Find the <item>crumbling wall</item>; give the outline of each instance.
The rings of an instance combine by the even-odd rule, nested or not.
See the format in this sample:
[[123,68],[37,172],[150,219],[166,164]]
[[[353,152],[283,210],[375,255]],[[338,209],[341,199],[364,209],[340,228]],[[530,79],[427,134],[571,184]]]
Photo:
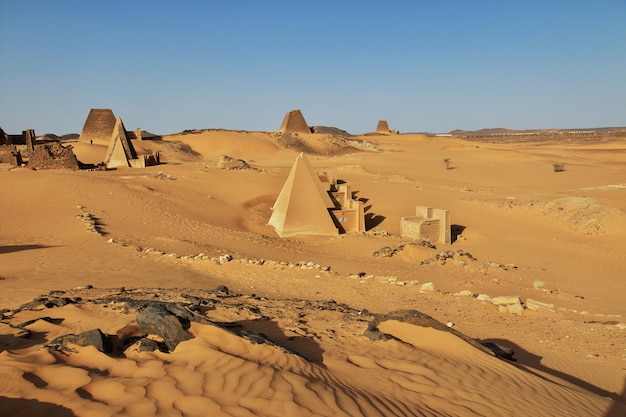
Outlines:
[[75,156],[71,147],[63,147],[59,142],[51,142],[47,143],[35,145],[34,150],[28,161],[28,166],[37,169],[58,169],[79,170],[79,164]]
[[9,164],[13,166],[21,166],[23,162],[22,157],[20,152],[15,145],[0,145],[0,163]]

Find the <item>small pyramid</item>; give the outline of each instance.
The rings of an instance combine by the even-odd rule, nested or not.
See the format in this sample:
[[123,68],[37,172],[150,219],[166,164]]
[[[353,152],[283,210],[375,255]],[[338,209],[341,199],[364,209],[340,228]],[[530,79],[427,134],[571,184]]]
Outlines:
[[273,212],[269,220],[268,224],[274,227],[279,236],[284,237],[296,235],[337,235],[338,231],[327,209],[335,207],[333,203],[318,177],[302,152],[297,158],[279,195],[273,207]]
[[99,141],[106,143],[110,138],[116,122],[116,119],[111,109],[91,109],[83,127],[79,140],[81,142],[86,142],[90,143]]
[[385,120],[379,120],[376,130],[377,133],[381,133],[388,134],[390,133],[390,128],[389,130],[388,122]]
[[311,133],[311,130],[303,116],[300,110],[293,110],[288,112],[287,112],[279,130],[279,132],[296,133]]
[[127,135],[121,118],[117,118],[110,140],[109,147],[104,162],[107,168],[127,167],[131,166],[130,160],[137,159],[137,154],[132,144]]

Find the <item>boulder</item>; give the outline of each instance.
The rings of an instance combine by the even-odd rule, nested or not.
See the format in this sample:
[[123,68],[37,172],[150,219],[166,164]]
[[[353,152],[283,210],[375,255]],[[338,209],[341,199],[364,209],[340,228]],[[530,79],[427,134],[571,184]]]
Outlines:
[[235,170],[244,170],[253,169],[245,160],[232,158],[226,155],[222,155],[218,161],[217,166],[218,169]]
[[74,335],[72,334],[61,336],[48,343],[46,346],[65,352],[73,352],[74,350],[67,345],[72,344],[85,347],[88,346],[93,346],[101,352],[106,353],[112,352],[113,343],[112,342],[108,335],[103,334],[100,329],[94,329]]
[[394,338],[393,336],[383,333],[378,329],[378,325],[383,322],[389,320],[394,320],[422,327],[429,327],[441,331],[451,333],[481,350],[490,354],[495,355],[493,351],[475,340],[463,334],[449,326],[440,322],[428,315],[415,310],[396,310],[383,315],[376,315],[369,324],[363,335],[374,341],[386,341]]
[[168,308],[164,303],[155,303],[148,306],[137,314],[137,323],[140,331],[143,333],[156,335],[162,338],[169,351],[174,351],[178,344],[183,341],[193,338],[191,334],[186,331],[190,326],[190,318],[192,314],[183,308]]

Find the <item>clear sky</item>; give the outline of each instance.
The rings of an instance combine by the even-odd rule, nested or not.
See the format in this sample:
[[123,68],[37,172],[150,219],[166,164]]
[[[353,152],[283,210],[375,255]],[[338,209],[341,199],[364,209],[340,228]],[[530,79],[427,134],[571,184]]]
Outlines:
[[30,127],[39,133],[80,133],[90,108],[111,108],[129,130],[140,127],[157,135],[204,128],[271,131],[278,129],[287,110],[301,109],[309,125],[335,126],[356,134],[373,131],[381,118],[402,132],[447,132],[451,130],[502,127],[514,129],[626,126],[626,0],[413,0],[401,1],[337,0],[291,1],[231,0],[184,1],[0,0],[0,126],[8,133],[18,133]]

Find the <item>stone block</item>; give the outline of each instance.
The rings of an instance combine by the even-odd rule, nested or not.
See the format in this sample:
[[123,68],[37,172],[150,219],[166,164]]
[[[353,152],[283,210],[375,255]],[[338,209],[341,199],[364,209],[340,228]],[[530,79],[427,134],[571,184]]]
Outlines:
[[554,304],[551,304],[542,302],[528,298],[526,301],[525,305],[527,309],[534,311],[543,311],[554,312]]

